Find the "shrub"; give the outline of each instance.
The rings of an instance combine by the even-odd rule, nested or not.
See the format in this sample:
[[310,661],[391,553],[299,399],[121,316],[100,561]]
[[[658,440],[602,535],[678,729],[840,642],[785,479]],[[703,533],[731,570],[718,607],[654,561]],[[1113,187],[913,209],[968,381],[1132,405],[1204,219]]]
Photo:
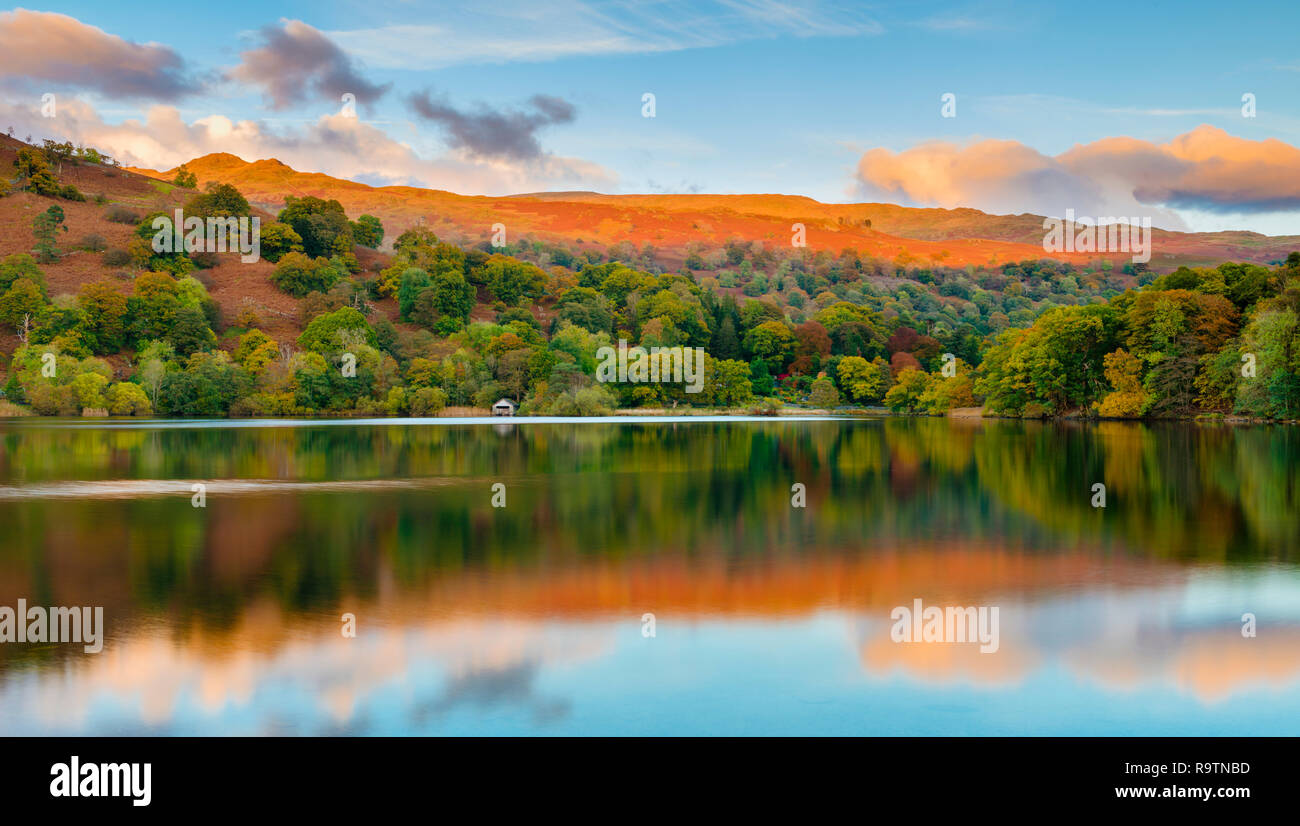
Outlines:
[[132,256],[127,250],[119,249],[113,249],[105,252],[101,259],[103,264],[109,267],[123,267],[131,265],[133,260]]
[[134,211],[124,206],[115,204],[108,207],[105,211],[105,218],[110,222],[126,224],[136,224],[139,220],[139,215]]
[[406,397],[406,402],[410,417],[423,417],[438,413],[446,406],[447,396],[446,392],[440,388],[423,387],[409,392]]
[[827,409],[835,407],[839,404],[839,393],[833,382],[828,378],[822,377],[813,382],[808,401],[813,407]]
[[120,416],[148,416],[152,414],[152,406],[144,390],[140,385],[129,382],[120,382],[111,386],[105,394],[105,398],[110,414]]
[[193,253],[189,255],[190,259],[197,268],[201,269],[210,269],[219,265],[220,261],[217,254],[213,252],[202,251]]
[[101,235],[95,234],[87,234],[80,239],[76,245],[79,249],[91,252],[103,252],[107,247],[105,239]]

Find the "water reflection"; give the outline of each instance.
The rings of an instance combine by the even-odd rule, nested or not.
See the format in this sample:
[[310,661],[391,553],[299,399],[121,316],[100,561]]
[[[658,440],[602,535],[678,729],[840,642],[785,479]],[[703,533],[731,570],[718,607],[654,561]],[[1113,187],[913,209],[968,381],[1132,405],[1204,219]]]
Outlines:
[[[0,427],[0,604],[103,605],[110,635],[103,654],[88,657],[64,646],[0,644],[0,731],[7,733],[1054,733],[1298,733],[1300,727],[1300,604],[1297,437],[1286,429],[887,420],[543,424],[519,420],[501,434],[490,424],[118,427],[21,422]],[[959,645],[900,645],[889,640],[889,611],[918,597],[930,604],[1000,605],[1002,640],[996,655]],[[191,507],[190,483],[208,484],[207,508]],[[790,507],[792,483],[807,485],[807,509]],[[344,611],[358,616],[357,639],[339,634]],[[1105,510],[1089,504],[1095,480],[1109,488]],[[491,485],[507,484],[508,507],[492,508]],[[1241,636],[1244,613],[1257,616],[1257,637]],[[644,612],[656,615],[656,636],[641,635]]]

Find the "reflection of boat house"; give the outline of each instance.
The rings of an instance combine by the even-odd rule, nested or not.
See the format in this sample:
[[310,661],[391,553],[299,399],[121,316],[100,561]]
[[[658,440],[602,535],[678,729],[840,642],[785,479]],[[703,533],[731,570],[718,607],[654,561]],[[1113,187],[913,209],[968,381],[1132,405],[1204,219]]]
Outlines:
[[503,397],[495,403],[492,408],[492,416],[513,416],[518,406],[512,401]]

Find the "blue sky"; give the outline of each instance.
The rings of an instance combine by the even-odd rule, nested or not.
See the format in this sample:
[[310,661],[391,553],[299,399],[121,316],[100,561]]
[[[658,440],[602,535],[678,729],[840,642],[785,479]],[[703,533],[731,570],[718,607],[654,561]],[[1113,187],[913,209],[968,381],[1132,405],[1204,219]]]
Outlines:
[[[875,4],[752,0],[682,3],[564,2],[426,3],[377,0],[373,2],[196,4],[71,2],[40,6],[136,44],[157,42],[184,58],[186,72],[208,79],[201,91],[170,102],[186,125],[213,115],[254,123],[299,148],[313,138],[291,135],[339,107],[324,96],[305,96],[278,110],[268,108],[265,90],[220,76],[241,63],[241,53],[265,44],[263,27],[301,20],[340,48],[360,78],[390,88],[360,117],[429,165],[378,164],[371,170],[299,151],[296,164],[315,159],[322,170],[375,183],[399,182],[497,194],[512,187],[594,189],[617,192],[783,192],[832,201],[865,200],[1034,212],[1134,207],[1127,194],[1144,185],[1178,204],[1136,198],[1164,223],[1198,229],[1249,228],[1274,234],[1300,232],[1300,192],[1282,191],[1255,198],[1179,178],[1154,184],[1119,160],[1103,168],[1012,163],[1015,185],[981,183],[983,156],[960,156],[960,149],[985,140],[1010,141],[1050,161],[1075,146],[1125,136],[1159,146],[1207,124],[1248,143],[1272,138],[1294,147],[1300,138],[1300,4],[925,2]],[[526,112],[537,94],[571,104],[573,117],[536,127],[534,137],[547,157],[573,163],[475,156],[449,138],[447,124],[415,116],[408,95],[425,92],[457,114]],[[140,118],[154,101],[87,90],[59,89],[90,105],[104,125]],[[45,77],[9,78],[6,95],[30,93],[50,85]],[[953,147],[937,157],[894,156],[937,140]],[[949,182],[921,182],[935,162],[960,169]],[[1261,150],[1276,167],[1268,180],[1289,172],[1290,155]],[[941,118],[941,94],[956,94],[956,117]],[[643,93],[656,95],[656,117],[641,117]],[[1255,95],[1256,117],[1242,117],[1244,93]],[[887,150],[865,173],[859,164],[870,150]]]

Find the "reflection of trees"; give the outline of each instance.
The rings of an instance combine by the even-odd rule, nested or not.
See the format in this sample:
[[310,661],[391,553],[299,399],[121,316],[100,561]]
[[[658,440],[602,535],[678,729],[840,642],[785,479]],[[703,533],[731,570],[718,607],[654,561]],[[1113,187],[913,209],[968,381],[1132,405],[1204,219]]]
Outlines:
[[[1292,560],[1300,546],[1294,515],[1300,499],[1296,430],[1282,427],[1242,428],[1172,424],[1150,426],[1114,423],[1092,425],[1007,423],[990,423],[975,448],[981,482],[997,500],[1049,528],[1059,542],[1084,539],[1112,541],[1134,551],[1155,556],[1226,560]],[[1107,507],[1103,510],[1091,506],[1091,486],[1097,481],[1107,485]]]
[[[0,485],[79,479],[272,479],[302,482],[412,479],[415,487],[209,496],[206,510],[191,509],[187,495],[120,499],[0,499],[0,605],[20,597],[58,604],[104,604],[110,613],[164,612],[175,622],[230,623],[253,595],[271,595],[290,610],[331,610],[347,595],[378,595],[384,570],[409,587],[462,571],[484,576],[593,558],[608,562],[665,557],[690,560],[702,554],[753,561],[811,553],[820,548],[862,548],[945,539],[1051,550],[1102,546],[1140,555],[1226,560],[1292,560],[1300,544],[1295,517],[1300,500],[1300,438],[1293,429],[1158,425],[889,419],[807,422],[520,425],[505,434],[484,426],[339,426],[104,430],[90,427],[10,425],[0,432]],[[1108,508],[1091,508],[1091,484],[1107,484]],[[508,507],[490,507],[491,484],[507,484]],[[807,509],[791,508],[791,484],[807,487]]]

